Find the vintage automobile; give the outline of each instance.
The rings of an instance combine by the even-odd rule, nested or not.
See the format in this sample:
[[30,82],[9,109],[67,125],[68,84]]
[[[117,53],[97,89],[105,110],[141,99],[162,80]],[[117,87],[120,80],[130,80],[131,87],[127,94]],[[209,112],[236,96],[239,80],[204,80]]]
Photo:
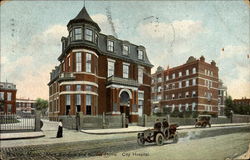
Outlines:
[[178,141],[178,136],[177,131],[176,131],[178,126],[177,124],[173,124],[169,125],[169,123],[164,119],[162,123],[160,122],[156,122],[153,129],[148,129],[142,132],[139,132],[137,136],[137,143],[140,145],[144,145],[145,143],[146,142],[151,143],[155,142],[158,145],[163,145],[164,143],[164,141],[171,140],[173,140],[173,143],[177,143]]
[[207,126],[211,127],[210,118],[211,120],[211,115],[199,115],[197,119],[196,120],[195,125],[196,129],[197,127],[201,127],[205,128]]

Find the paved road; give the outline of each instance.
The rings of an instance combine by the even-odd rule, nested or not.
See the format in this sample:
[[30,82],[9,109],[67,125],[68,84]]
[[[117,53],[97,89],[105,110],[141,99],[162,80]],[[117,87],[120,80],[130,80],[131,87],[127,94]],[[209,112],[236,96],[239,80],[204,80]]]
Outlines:
[[[5,159],[49,159],[72,159],[83,158],[98,159],[96,158],[105,159],[139,159],[137,158],[146,159],[167,159],[164,157],[169,157],[169,159],[194,159],[198,156],[198,159],[213,159],[212,155],[216,155],[215,159],[219,159],[227,157],[232,157],[237,156],[245,151],[250,141],[250,127],[236,127],[232,128],[212,128],[183,131],[179,133],[186,137],[180,139],[180,143],[176,144],[168,144],[160,147],[153,144],[150,144],[145,147],[138,146],[136,142],[136,133],[128,134],[97,136],[97,141],[93,136],[97,135],[89,135],[77,132],[71,136],[80,136],[80,139],[86,136],[91,136],[86,139],[79,141],[79,137],[74,139],[78,141],[69,142],[65,139],[56,139],[52,137],[49,139],[58,140],[58,143],[48,143],[40,145],[33,145],[5,147],[2,148],[2,158]],[[130,156],[134,153],[138,153],[138,156]],[[214,136],[221,134],[223,136]]]

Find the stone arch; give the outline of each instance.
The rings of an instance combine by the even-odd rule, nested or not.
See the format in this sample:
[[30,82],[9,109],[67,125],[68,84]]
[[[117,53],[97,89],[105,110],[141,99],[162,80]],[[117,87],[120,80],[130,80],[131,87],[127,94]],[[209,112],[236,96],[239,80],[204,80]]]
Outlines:
[[122,92],[127,92],[128,94],[130,99],[132,99],[132,94],[130,90],[128,89],[121,89],[119,93],[119,97],[121,97]]

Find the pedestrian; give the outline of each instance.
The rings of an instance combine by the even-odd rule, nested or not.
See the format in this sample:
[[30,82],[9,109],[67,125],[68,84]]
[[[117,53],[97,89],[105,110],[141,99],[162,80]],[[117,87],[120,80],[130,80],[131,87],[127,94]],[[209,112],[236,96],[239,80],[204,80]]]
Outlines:
[[63,137],[63,130],[62,119],[60,119],[59,122],[57,134],[56,138],[60,138]]

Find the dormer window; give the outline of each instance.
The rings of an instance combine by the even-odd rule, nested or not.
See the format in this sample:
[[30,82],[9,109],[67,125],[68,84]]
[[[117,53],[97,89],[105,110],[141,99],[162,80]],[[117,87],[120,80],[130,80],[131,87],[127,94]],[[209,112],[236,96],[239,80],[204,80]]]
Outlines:
[[123,55],[128,55],[129,53],[129,47],[127,45],[123,45]]
[[85,40],[92,41],[93,41],[93,31],[89,29],[85,29]]
[[141,59],[142,61],[143,57],[143,51],[142,50],[138,50],[138,59]]
[[82,29],[80,28],[75,28],[74,31],[74,36],[75,40],[82,40]]
[[111,52],[114,52],[114,42],[109,40],[108,39],[107,46],[107,50]]

